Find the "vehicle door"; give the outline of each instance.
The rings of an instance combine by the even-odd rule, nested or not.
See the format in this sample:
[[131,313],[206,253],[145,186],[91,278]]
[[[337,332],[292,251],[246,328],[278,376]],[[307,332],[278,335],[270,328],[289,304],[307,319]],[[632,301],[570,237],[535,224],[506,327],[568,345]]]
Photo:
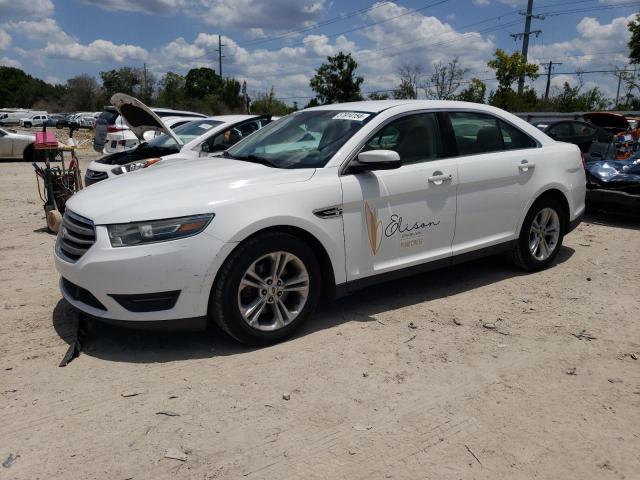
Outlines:
[[13,141],[10,137],[4,130],[0,129],[0,158],[6,158],[12,156],[13,151],[12,148]]
[[478,112],[450,112],[448,116],[453,140],[457,148],[458,180],[456,224],[453,245],[454,255],[512,240],[517,234],[516,230],[526,203],[536,191],[535,165],[542,155],[536,141],[514,126],[492,115]]
[[456,189],[458,178],[455,158],[447,158],[447,149],[443,143],[438,113],[425,112],[400,116],[390,120],[370,136],[358,153],[368,150],[393,150],[399,154],[402,164],[399,168],[392,170],[382,170],[350,173],[348,165],[341,175],[343,194],[343,219],[344,225],[347,281],[352,281],[378,274],[441,259],[449,260],[454,231],[456,211]]

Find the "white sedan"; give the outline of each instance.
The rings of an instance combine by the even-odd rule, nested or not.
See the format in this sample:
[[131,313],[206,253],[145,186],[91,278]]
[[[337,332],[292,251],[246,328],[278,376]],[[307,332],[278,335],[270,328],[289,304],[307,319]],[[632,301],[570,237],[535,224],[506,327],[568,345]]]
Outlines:
[[327,105],[297,112],[269,125],[227,150],[215,161],[196,159],[165,163],[127,175],[118,181],[101,183],[70,198],[55,249],[55,263],[60,274],[62,295],[86,315],[106,321],[140,326],[160,322],[188,327],[202,326],[209,317],[236,339],[247,344],[268,344],[286,338],[311,316],[319,301],[344,294],[372,284],[498,252],[508,252],[517,265],[531,272],[549,267],[558,255],[565,235],[578,224],[584,211],[585,173],[579,149],[574,145],[555,141],[520,118],[491,106],[461,102],[396,100]]
[[0,128],[0,158],[16,158],[33,161],[35,135],[29,134],[22,134],[10,129],[4,128]]
[[135,98],[124,94],[116,94],[110,99],[141,143],[135,148],[106,155],[90,163],[85,176],[85,184],[88,185],[150,166],[165,158],[196,158],[200,156],[207,156],[222,151],[271,122],[271,116],[245,115],[224,115],[194,119],[190,117],[160,117],[151,109]]

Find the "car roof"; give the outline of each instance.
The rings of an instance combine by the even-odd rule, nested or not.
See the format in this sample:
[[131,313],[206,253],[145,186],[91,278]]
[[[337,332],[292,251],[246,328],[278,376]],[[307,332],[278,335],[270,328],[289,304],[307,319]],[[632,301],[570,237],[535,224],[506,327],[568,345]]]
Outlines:
[[483,110],[489,112],[494,111],[494,107],[483,104],[472,103],[468,102],[440,100],[414,100],[409,99],[405,100],[383,100],[363,101],[343,103],[329,104],[316,107],[312,107],[304,110],[330,110],[353,111],[374,113],[378,113],[385,110],[396,107],[410,106],[416,109],[454,109],[452,108],[465,109],[472,108],[475,110]]

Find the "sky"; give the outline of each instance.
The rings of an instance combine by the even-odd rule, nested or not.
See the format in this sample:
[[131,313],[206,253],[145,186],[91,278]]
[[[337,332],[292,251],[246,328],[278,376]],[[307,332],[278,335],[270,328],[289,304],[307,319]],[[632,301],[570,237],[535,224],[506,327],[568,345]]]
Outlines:
[[[363,93],[391,89],[398,83],[398,68],[407,64],[420,66],[426,81],[436,62],[445,63],[456,57],[468,71],[466,76],[486,79],[490,88],[496,84],[486,64],[497,47],[512,52],[521,48],[521,42],[510,35],[524,30],[526,0],[405,0],[383,1],[359,0],[0,0],[0,65],[14,66],[51,83],[64,83],[69,78],[82,73],[98,76],[99,72],[127,65],[139,67],[145,66],[159,78],[168,71],[184,74],[192,67],[208,66],[218,71],[218,35],[222,36],[224,57],[221,73],[247,82],[250,93],[265,92],[273,87],[277,97],[290,104],[294,101],[304,105],[313,94],[308,85],[314,71],[327,57],[340,51],[351,52],[359,65],[357,73],[364,77]],[[566,81],[576,85],[576,71],[609,70],[628,64],[628,23],[640,9],[640,1],[622,0],[534,0],[534,13],[542,18],[533,18],[532,29],[542,31],[530,41],[529,60],[536,63],[563,62],[554,68],[551,86],[558,87]],[[598,85],[610,97],[615,96],[617,81],[612,73],[587,73],[582,76],[585,88]],[[540,92],[544,89],[545,78],[540,78],[534,85]]]

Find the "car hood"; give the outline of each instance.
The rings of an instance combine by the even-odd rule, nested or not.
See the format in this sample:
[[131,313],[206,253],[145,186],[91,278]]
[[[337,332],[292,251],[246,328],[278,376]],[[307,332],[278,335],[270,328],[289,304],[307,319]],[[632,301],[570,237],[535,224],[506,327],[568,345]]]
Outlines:
[[611,128],[623,130],[627,130],[629,127],[629,122],[625,117],[619,114],[604,112],[595,112],[591,113],[587,113],[583,114],[583,118],[595,125],[602,128]]
[[66,204],[70,210],[99,224],[123,223],[177,217],[218,211],[224,204],[252,198],[258,198],[281,193],[281,189],[273,187],[291,183],[308,181],[313,175],[316,169],[280,169],[237,160],[218,158],[202,158],[164,164],[160,163],[149,168],[97,183],[73,196]]
[[180,147],[184,144],[163,121],[160,117],[142,102],[132,96],[121,93],[116,93],[111,98],[112,105],[116,108],[131,130],[141,142],[145,142],[144,133],[150,131],[160,131],[172,137]]

